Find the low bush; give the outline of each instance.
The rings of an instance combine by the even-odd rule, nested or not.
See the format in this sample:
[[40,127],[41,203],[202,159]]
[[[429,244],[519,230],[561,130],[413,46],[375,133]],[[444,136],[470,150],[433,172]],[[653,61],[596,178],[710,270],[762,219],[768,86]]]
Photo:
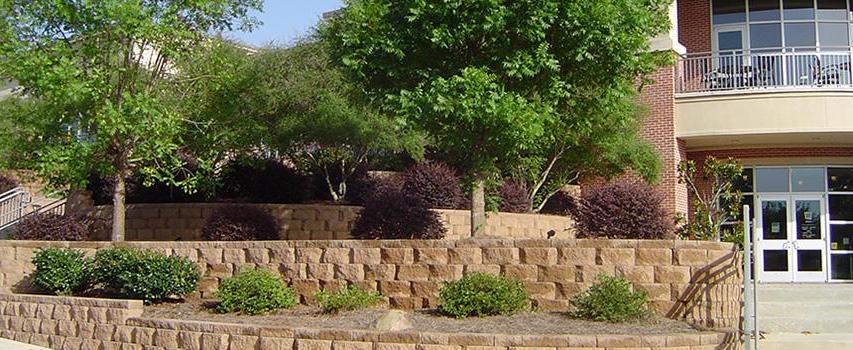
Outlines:
[[63,215],[59,215],[51,213],[36,213],[24,217],[16,226],[11,238],[19,240],[60,241],[83,241],[88,240],[92,237],[91,222],[86,218],[81,216]]
[[221,301],[214,311],[222,313],[238,312],[249,315],[256,315],[284,308],[291,308],[296,305],[296,295],[293,289],[286,287],[283,281],[270,271],[257,269],[249,269],[222,281],[216,295]]
[[323,313],[330,314],[338,313],[342,311],[350,311],[364,308],[373,305],[382,299],[379,293],[371,291],[366,291],[352,285],[348,285],[335,292],[328,292],[324,289],[317,292],[314,296],[322,310]]
[[41,290],[59,295],[68,295],[85,291],[91,285],[92,279],[91,269],[92,261],[79,251],[69,249],[45,248],[36,250],[31,261],[35,267],[34,271],[31,276],[31,282],[33,286]]
[[418,199],[428,208],[459,209],[463,207],[464,199],[461,188],[460,179],[455,170],[447,165],[437,162],[426,162],[413,165],[406,170],[402,175],[403,182],[402,189],[405,196],[409,198]]
[[230,205],[217,208],[203,226],[202,231],[202,238],[209,241],[238,241],[261,240],[276,240],[280,239],[280,226],[278,220],[266,209],[248,205]]
[[365,172],[358,172],[355,177],[351,182],[346,195],[348,203],[354,205],[364,205],[372,197],[376,194],[391,190],[401,191],[403,183],[401,174],[390,172],[381,174]]
[[477,316],[510,315],[529,308],[529,296],[521,282],[508,279],[502,276],[482,273],[469,273],[459,280],[445,284],[440,291],[439,302],[441,311],[456,318],[465,318],[471,316]]
[[231,162],[223,172],[220,188],[217,192],[217,197],[221,199],[257,203],[303,203],[311,199],[312,191],[312,183],[311,178],[302,174],[296,169],[276,160],[252,158],[241,158]]
[[0,194],[11,190],[19,186],[19,182],[14,178],[6,175],[0,174]]
[[563,191],[558,191],[548,199],[540,211],[540,213],[545,214],[568,216],[572,214],[577,207],[577,200],[571,195]]
[[408,198],[399,190],[388,189],[373,196],[364,206],[354,224],[351,234],[355,239],[442,239],[446,234],[446,230],[437,213],[431,210],[418,199]]
[[525,213],[529,211],[528,194],[526,185],[518,181],[507,179],[502,184],[500,188],[500,198],[499,211],[503,212],[518,213]]
[[95,280],[104,287],[113,291],[124,297],[134,299],[141,299],[151,303],[174,297],[181,298],[197,289],[198,282],[201,276],[194,263],[185,257],[169,256],[158,252],[147,250],[133,250],[122,248],[110,248],[99,251],[96,257],[94,270]]
[[588,320],[609,322],[614,323],[643,319],[650,315],[648,295],[644,290],[633,291],[631,283],[624,278],[612,277],[603,274],[598,276],[596,282],[587,290],[571,299],[571,304],[577,309],[571,314],[575,317]]
[[590,189],[584,192],[578,206],[574,210],[572,214],[578,230],[577,237],[582,238],[656,239],[664,239],[674,231],[674,224],[671,216],[662,205],[663,197],[660,192],[645,183],[630,181],[617,181]]

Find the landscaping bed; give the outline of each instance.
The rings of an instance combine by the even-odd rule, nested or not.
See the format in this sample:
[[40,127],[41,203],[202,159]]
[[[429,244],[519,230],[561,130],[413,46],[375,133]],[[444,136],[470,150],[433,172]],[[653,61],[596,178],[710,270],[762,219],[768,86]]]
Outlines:
[[[573,319],[564,313],[554,312],[523,312],[512,316],[472,317],[460,320],[441,315],[435,310],[419,310],[408,312],[414,331],[448,333],[549,334],[579,334],[584,335],[603,334],[649,335],[700,332],[686,323],[655,316],[644,321],[615,324],[603,322],[595,322]],[[264,315],[250,316],[235,314],[215,314],[209,311],[212,302],[199,300],[191,300],[184,303],[168,303],[146,306],[143,317],[152,318],[247,324],[266,326],[341,329],[371,329],[371,323],[385,313],[385,309],[375,308],[346,312],[334,315],[321,314],[319,308],[300,305],[290,310],[281,310]]]

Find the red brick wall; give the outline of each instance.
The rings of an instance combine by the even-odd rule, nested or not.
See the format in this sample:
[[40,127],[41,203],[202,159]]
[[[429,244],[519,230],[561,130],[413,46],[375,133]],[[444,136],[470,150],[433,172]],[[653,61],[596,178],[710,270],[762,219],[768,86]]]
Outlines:
[[710,0],[679,0],[677,5],[679,38],[681,44],[685,46],[689,52],[707,52],[711,51],[711,25]]

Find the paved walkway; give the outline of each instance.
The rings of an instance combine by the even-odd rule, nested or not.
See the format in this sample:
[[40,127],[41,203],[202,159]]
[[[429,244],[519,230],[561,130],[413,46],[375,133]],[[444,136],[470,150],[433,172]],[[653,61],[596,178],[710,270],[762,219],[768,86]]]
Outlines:
[[46,348],[32,345],[18,342],[2,338],[0,338],[0,349],[7,350],[49,350]]

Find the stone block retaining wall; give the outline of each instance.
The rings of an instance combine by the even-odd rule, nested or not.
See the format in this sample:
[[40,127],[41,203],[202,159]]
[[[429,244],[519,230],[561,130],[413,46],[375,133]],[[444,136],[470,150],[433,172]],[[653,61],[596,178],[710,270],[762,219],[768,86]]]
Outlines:
[[476,333],[381,332],[369,330],[344,330],[297,328],[293,329],[239,324],[228,324],[177,320],[141,318],[142,304],[138,301],[0,294],[0,336],[53,349],[134,350],[198,349],[263,350],[507,350],[607,349],[670,349],[693,350],[738,349],[735,333],[717,332],[706,332],[651,335],[515,335]]
[[[187,203],[185,204],[134,204],[128,206],[126,235],[127,240],[145,241],[200,240],[202,226],[215,209],[228,204],[214,203]],[[253,204],[268,209],[279,219],[282,226],[282,239],[291,240],[310,240],[351,239],[350,231],[361,207],[350,206],[278,204]],[[568,230],[574,222],[568,217],[551,215],[504,213],[487,213],[486,235],[513,238],[547,238],[548,231],[553,230],[557,233],[556,238],[574,238]],[[437,211],[448,230],[448,239],[470,238],[470,212],[463,210],[449,210],[441,209]],[[95,215],[108,223],[111,218],[111,206],[101,206],[96,208]],[[99,232],[99,239],[109,238],[109,232]]]
[[211,297],[221,280],[247,267],[259,267],[279,272],[293,285],[304,301],[310,303],[312,294],[321,288],[331,289],[347,284],[381,292],[393,307],[407,309],[437,306],[437,292],[443,282],[455,280],[472,271],[500,273],[522,281],[537,305],[544,309],[568,309],[570,298],[588,288],[598,274],[624,276],[649,293],[655,310],[669,317],[708,327],[738,327],[740,318],[741,284],[739,255],[732,244],[690,241],[600,240],[495,240],[469,239],[436,241],[281,241],[259,242],[128,242],[115,244],[107,242],[42,242],[0,241],[0,287],[18,291],[29,291],[25,277],[32,271],[31,257],[37,247],[52,246],[78,248],[92,255],[97,249],[114,245],[153,249],[187,257],[197,263],[204,276],[200,284],[200,297]]

